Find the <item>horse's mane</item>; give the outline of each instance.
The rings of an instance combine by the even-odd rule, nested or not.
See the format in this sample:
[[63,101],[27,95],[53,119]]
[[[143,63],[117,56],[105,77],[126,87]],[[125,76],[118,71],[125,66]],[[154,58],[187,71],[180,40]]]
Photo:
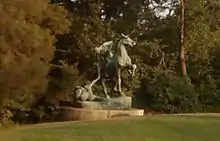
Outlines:
[[113,39],[113,45],[112,50],[115,52],[113,53],[117,53],[117,50],[119,46],[119,42],[124,38],[120,36]]

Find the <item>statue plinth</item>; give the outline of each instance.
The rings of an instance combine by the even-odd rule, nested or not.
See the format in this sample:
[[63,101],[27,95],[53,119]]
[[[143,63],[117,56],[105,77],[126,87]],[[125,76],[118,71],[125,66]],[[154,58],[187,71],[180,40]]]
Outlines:
[[126,110],[131,109],[132,98],[131,97],[123,96],[122,97],[112,98],[107,99],[102,101],[76,101],[74,105],[75,108],[79,108],[92,109],[100,109],[104,110],[102,109],[115,110]]

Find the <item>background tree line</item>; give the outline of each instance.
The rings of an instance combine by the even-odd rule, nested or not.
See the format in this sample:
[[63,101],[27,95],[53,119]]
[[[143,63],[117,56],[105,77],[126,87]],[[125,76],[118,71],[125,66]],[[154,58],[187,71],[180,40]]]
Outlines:
[[[93,64],[94,56],[91,49],[121,33],[127,34],[138,42],[137,47],[127,50],[138,65],[138,70],[137,75],[133,78],[132,83],[126,72],[123,73],[124,86],[126,93],[134,97],[134,105],[138,107],[150,109],[156,111],[168,113],[189,112],[219,112],[220,96],[219,90],[220,84],[219,64],[220,60],[220,20],[220,3],[216,0],[111,0],[0,0],[0,47],[0,118],[3,122],[10,118],[14,121],[37,122],[49,120],[53,120],[55,112],[54,108],[61,101],[71,101],[71,91],[76,85],[80,85],[87,81],[91,81],[96,75]],[[185,56],[184,60],[187,73],[183,73],[181,57],[181,46],[185,49],[183,53]],[[101,94],[101,87],[96,85],[95,91]],[[181,41],[181,34],[184,35],[184,42]]]

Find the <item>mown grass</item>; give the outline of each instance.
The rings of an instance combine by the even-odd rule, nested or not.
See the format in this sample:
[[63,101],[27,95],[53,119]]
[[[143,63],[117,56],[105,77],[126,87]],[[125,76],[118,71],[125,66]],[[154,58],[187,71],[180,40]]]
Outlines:
[[149,117],[133,118],[128,118],[124,119],[105,121],[84,122],[78,123],[65,123],[45,124],[32,126],[28,127],[0,130],[0,140],[3,141],[220,141],[220,117],[211,117],[181,116],[147,116]]

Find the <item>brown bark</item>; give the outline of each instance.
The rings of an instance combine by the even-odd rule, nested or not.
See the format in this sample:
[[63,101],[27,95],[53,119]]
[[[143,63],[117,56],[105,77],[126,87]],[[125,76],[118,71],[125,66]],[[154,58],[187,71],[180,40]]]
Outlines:
[[185,5],[184,1],[186,0],[180,0],[180,57],[181,71],[183,76],[187,76],[186,62],[185,57],[185,53],[184,40],[184,36],[185,38],[184,33],[184,27],[185,29],[184,25],[185,19],[184,20],[185,10]]

